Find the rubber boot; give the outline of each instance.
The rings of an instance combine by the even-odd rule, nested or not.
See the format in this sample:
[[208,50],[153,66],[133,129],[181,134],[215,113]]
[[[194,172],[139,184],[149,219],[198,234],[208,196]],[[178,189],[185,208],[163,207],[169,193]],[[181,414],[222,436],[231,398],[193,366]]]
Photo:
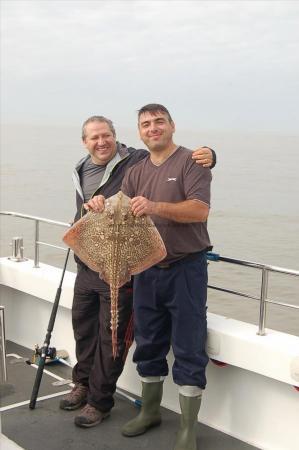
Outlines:
[[142,434],[152,427],[160,425],[161,421],[160,402],[161,404],[163,389],[163,380],[158,382],[142,382],[142,405],[141,410],[137,417],[125,424],[122,429],[122,433],[124,436],[131,437],[137,436]]
[[196,431],[197,419],[201,403],[201,396],[191,397],[184,396],[181,394],[179,394],[179,400],[182,414],[181,415],[180,429],[177,434],[174,450],[197,450],[196,435],[197,435]]

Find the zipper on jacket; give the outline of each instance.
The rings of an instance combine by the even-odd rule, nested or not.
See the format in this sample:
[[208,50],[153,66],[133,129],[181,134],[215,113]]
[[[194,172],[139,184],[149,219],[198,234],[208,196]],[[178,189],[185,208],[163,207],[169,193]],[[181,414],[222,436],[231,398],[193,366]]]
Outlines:
[[[98,187],[91,196],[89,200],[93,198],[98,189],[105,185],[108,182],[112,175],[116,167],[130,155],[130,153],[123,158],[115,165],[111,171],[111,172],[108,179],[107,180],[104,185]],[[81,218],[82,218],[84,214],[83,213],[85,210],[84,206],[85,200],[82,204],[81,209]]]

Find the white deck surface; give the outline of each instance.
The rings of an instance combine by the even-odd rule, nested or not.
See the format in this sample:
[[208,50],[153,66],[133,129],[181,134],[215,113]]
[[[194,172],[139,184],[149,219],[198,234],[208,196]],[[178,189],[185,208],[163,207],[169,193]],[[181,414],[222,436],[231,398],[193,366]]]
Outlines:
[[1,432],[0,435],[0,450],[24,450],[23,448],[18,445],[14,442],[9,439],[4,435]]

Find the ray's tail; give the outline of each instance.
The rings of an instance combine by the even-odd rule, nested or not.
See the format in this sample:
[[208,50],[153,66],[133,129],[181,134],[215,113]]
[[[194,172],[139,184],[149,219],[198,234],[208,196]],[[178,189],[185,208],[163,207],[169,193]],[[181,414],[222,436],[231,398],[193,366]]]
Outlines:
[[114,360],[117,357],[118,353],[118,341],[117,337],[118,319],[118,299],[119,289],[111,286],[111,323],[112,345],[112,352]]

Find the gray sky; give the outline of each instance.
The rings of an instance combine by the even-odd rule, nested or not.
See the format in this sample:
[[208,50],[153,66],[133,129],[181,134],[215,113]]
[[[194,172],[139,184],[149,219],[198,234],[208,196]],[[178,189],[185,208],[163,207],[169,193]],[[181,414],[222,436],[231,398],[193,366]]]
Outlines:
[[92,114],[102,114],[114,119],[117,126],[134,127],[136,120],[136,110],[148,102],[158,102],[167,105],[177,122],[185,129],[226,130],[270,131],[298,134],[299,50],[299,2],[295,1],[107,1],[53,0],[49,1],[1,0],[1,35],[1,100],[2,122],[46,123],[51,124],[78,124]]

